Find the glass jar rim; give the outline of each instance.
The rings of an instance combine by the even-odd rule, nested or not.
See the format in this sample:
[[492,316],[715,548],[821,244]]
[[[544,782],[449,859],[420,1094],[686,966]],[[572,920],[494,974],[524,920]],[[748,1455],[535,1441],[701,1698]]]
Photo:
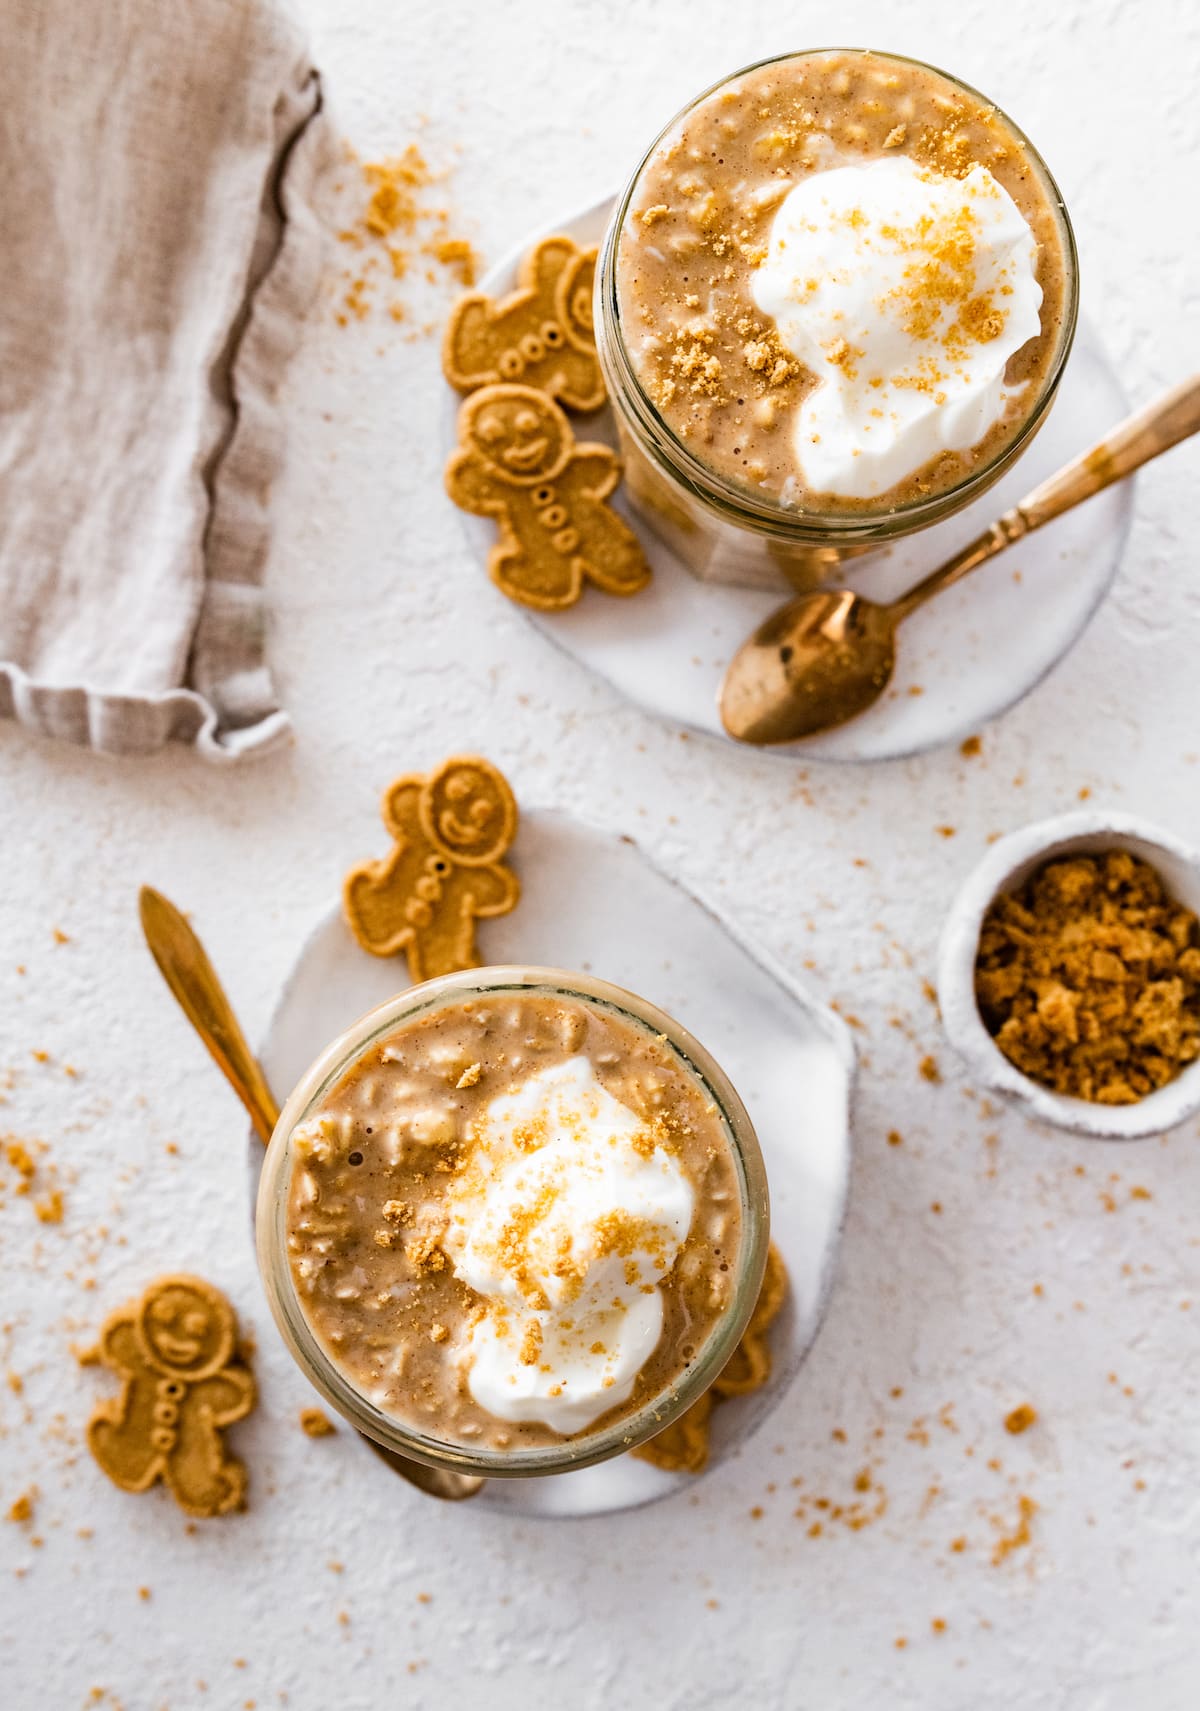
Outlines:
[[[1079,309],[1078,250],[1066,202],[1045,160],[1026,133],[998,105],[972,85],[928,61],[884,50],[830,46],[791,50],[751,62],[713,82],[685,104],[668,120],[645,150],[619,198],[603,239],[596,279],[598,349],[610,397],[619,412],[631,417],[644,451],[653,456],[704,506],[733,514],[740,525],[781,541],[820,542],[865,540],[909,533],[955,511],[987,489],[1015,462],[1040,427],[1054,399],[1074,341]],[[693,454],[661,415],[637,374],[622,336],[617,281],[617,252],[629,205],[648,162],[667,136],[700,104],[735,80],[782,62],[836,54],[859,54],[928,71],[991,109],[1022,146],[1042,185],[1061,239],[1065,280],[1064,311],[1053,356],[1036,399],[1017,432],[1004,441],[989,460],[940,493],[876,511],[825,512],[799,509],[762,496],[720,475]]]
[[[359,1430],[394,1452],[431,1465],[492,1478],[537,1476],[587,1467],[635,1447],[666,1428],[701,1396],[729,1360],[754,1309],[764,1270],[769,1232],[769,1203],[765,1168],[753,1126],[738,1094],[710,1053],[674,1018],[637,994],[590,975],[531,965],[502,965],[445,975],[409,989],[371,1010],[335,1039],[302,1076],[283,1107],[262,1165],[255,1216],[258,1262],[272,1313],[291,1354],[322,1395]],[[339,1078],[376,1042],[404,1022],[460,1001],[508,991],[540,992],[602,1005],[665,1040],[687,1073],[703,1087],[719,1112],[736,1166],[741,1204],[741,1233],[731,1305],[689,1365],[665,1390],[602,1430],[589,1430],[558,1443],[513,1451],[475,1449],[429,1436],[379,1408],[358,1390],[322,1346],[301,1305],[287,1257],[286,1230],[292,1134]]]

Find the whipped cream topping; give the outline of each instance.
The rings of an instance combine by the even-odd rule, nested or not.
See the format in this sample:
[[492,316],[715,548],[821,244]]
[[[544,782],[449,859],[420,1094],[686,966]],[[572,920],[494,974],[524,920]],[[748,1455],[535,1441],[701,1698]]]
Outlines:
[[663,1326],[662,1282],[690,1230],[695,1194],[678,1161],[645,1122],[604,1088],[588,1058],[580,1055],[553,1066],[491,1102],[476,1132],[471,1162],[455,1183],[444,1246],[457,1275],[483,1298],[484,1308],[456,1353],[477,1404],[512,1422],[536,1420],[563,1434],[578,1431],[630,1396],[638,1371],[656,1348]]
[[807,490],[866,499],[886,492],[942,452],[969,450],[1001,418],[1012,393],[1003,380],[1009,358],[1040,331],[1041,288],[1036,277],[1037,244],[1031,229],[1007,191],[980,165],[959,180],[924,168],[905,155],[816,172],[793,186],[775,214],[766,257],[751,279],[756,306],[774,319],[781,342],[817,379],[796,412],[793,441],[799,473]]

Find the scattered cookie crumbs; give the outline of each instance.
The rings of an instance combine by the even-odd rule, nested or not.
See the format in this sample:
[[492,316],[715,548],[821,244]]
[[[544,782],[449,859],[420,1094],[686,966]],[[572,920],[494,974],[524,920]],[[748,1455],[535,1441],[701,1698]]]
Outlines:
[[946,840],[956,836],[956,828],[950,825],[939,825],[936,829],[939,836]]
[[10,1506],[7,1512],[7,1520],[12,1523],[19,1524],[31,1523],[34,1516],[34,1505],[37,1495],[37,1487],[32,1487],[17,1497]]
[[1158,871],[1123,849],[1104,854],[1049,861],[1012,893],[997,896],[983,922],[976,965],[976,992],[982,1018],[1000,1049],[1020,1071],[1059,1094],[1114,1105],[1134,1103],[1170,1081],[1200,1055],[1200,927],[1194,914],[1171,899]]
[[19,1194],[27,1194],[36,1171],[36,1164],[27,1147],[20,1141],[10,1139],[5,1142],[5,1158],[10,1168],[17,1172],[19,1179],[15,1192]]
[[978,735],[972,735],[964,740],[960,746],[960,754],[966,758],[973,758],[979,756],[982,750],[982,738]]
[[1004,1423],[1006,1431],[1013,1435],[1019,1435],[1023,1433],[1036,1423],[1038,1416],[1037,1412],[1031,1404],[1023,1403],[1014,1408],[1005,1416]]
[[1027,1495],[1021,1494],[1018,1499],[1018,1515],[1016,1523],[1010,1532],[1002,1534],[995,1544],[991,1556],[992,1566],[1001,1566],[1014,1551],[1031,1544],[1031,1524],[1039,1506]]
[[[350,220],[338,233],[339,240],[356,253],[353,263],[341,270],[335,317],[340,326],[367,319],[378,305],[397,321],[406,320],[408,305],[396,288],[412,275],[415,258],[426,255],[442,270],[447,284],[466,288],[474,283],[479,263],[471,243],[451,231],[452,210],[433,199],[432,192],[449,177],[449,170],[435,170],[413,142],[398,155],[367,163],[348,145],[345,152],[354,185],[366,197]],[[426,283],[441,284],[435,269],[425,269]]]
[[939,1084],[942,1079],[941,1072],[936,1060],[932,1054],[928,1054],[920,1062],[918,1068],[919,1075],[926,1081],[933,1084]]
[[310,1438],[318,1439],[336,1435],[337,1428],[321,1408],[310,1405],[299,1412],[299,1423],[303,1432]]
[[887,1139],[887,1144],[892,1148],[900,1147],[903,1143],[903,1138],[899,1131],[893,1129],[888,1132]]
[[62,1190],[55,1188],[43,1199],[34,1203],[35,1214],[40,1222],[47,1224],[57,1224],[62,1222],[64,1208]]
[[472,247],[466,240],[459,238],[445,238],[425,245],[425,253],[429,254],[443,266],[450,270],[457,281],[464,288],[471,288],[476,283],[478,259]]
[[482,1072],[482,1065],[476,1061],[463,1071],[456,1083],[456,1089],[465,1089],[475,1086],[481,1078]]
[[1140,1185],[1132,1185],[1129,1191],[1131,1200],[1150,1201],[1153,1197],[1151,1191]]
[[71,942],[70,936],[56,926],[53,929],[53,938],[56,945],[64,945]]
[[150,1601],[152,1597],[151,1589],[147,1586],[143,1585],[138,1588],[138,1596],[141,1601],[146,1602]]

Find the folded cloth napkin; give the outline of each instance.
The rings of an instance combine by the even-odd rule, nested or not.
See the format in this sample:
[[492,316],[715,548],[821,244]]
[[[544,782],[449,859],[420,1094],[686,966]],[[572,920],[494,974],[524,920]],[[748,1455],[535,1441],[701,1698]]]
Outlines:
[[233,759],[287,740],[290,728],[264,661],[262,575],[268,544],[268,492],[281,453],[276,388],[320,276],[323,230],[309,196],[329,149],[317,78],[295,25],[273,0],[102,0],[0,0],[0,128],[5,166],[0,182],[4,286],[0,296],[0,710],[35,729],[110,753],[146,753],[179,738],[213,759]]

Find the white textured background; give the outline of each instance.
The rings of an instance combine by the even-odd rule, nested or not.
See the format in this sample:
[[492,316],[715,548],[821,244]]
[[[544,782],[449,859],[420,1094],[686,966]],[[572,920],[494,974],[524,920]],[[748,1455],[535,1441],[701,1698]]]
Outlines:
[[[965,761],[953,751],[883,768],[806,769],[684,738],[629,709],[544,643],[482,581],[440,492],[433,431],[440,395],[435,341],[406,342],[383,318],[339,330],[327,302],[316,314],[289,390],[290,459],[277,495],[271,654],[298,732],[293,752],[244,771],[214,772],[180,751],[147,763],[105,763],[0,727],[0,1131],[45,1141],[66,1185],[66,1222],[44,1227],[10,1194],[1,1207],[0,1367],[24,1376],[22,1395],[0,1385],[0,1501],[38,1485],[34,1526],[0,1523],[0,1697],[7,1711],[218,1706],[679,1708],[1191,1711],[1200,1697],[1195,1619],[1200,1560],[1198,1142],[1195,1128],[1125,1150],[1088,1145],[985,1110],[954,1070],[923,988],[948,895],[993,833],[1074,803],[1083,788],[1200,840],[1196,667],[1200,640],[1198,447],[1178,451],[1143,477],[1132,543],[1114,595],[1074,655]],[[599,1522],[513,1527],[477,1510],[440,1508],[410,1493],[348,1435],[310,1443],[295,1426],[306,1388],[270,1330],[248,1243],[240,1115],[163,990],[136,933],[135,885],[150,880],[192,911],[254,1034],[302,937],[351,859],[381,848],[376,797],[394,772],[476,745],[503,764],[524,801],[556,802],[629,832],[862,1022],[858,1151],[839,1291],[802,1380],[750,1452],[673,1505]],[[1137,401],[1197,364],[1200,14],[1192,0],[972,0],[791,5],[779,0],[559,0],[558,4],[304,0],[331,104],[368,157],[397,149],[425,114],[430,158],[463,148],[451,195],[485,254],[622,177],[651,131],[701,83],[771,50],[846,42],[892,48],[945,63],[998,99],[1036,138],[1065,189],[1081,243],[1085,303]],[[253,1471],[250,1513],[188,1531],[163,1493],[134,1500],[109,1486],[78,1446],[100,1375],[75,1370],[68,1345],[166,1265],[195,1267],[226,1286],[260,1339],[261,1409],[237,1439]],[[859,1531],[811,1506],[797,1519],[797,1489],[841,1506],[865,1466],[887,1509]],[[1029,1544],[992,1563],[1024,1493],[1038,1505]],[[1010,1438],[1002,1416],[1022,1400],[1040,1412],[1033,1431]],[[917,1077],[927,1050],[943,1063],[942,1086]]]

